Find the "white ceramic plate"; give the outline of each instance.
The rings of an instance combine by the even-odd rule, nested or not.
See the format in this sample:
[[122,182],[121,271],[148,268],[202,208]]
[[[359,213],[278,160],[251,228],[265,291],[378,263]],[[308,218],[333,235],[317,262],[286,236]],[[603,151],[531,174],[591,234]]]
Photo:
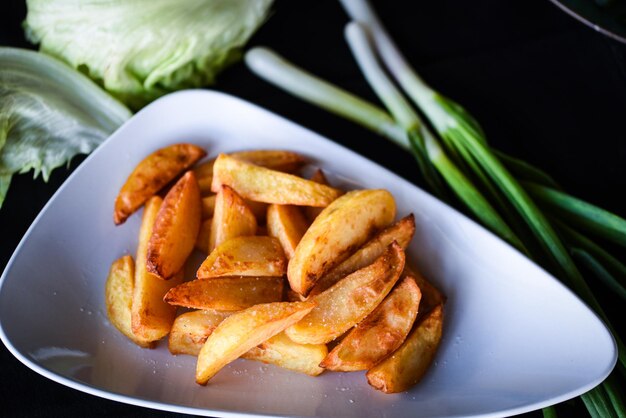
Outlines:
[[[141,406],[186,413],[224,417],[255,415],[353,417],[417,417],[500,416],[522,413],[577,396],[601,382],[616,364],[615,342],[603,324],[578,298],[551,276],[478,225],[396,175],[325,138],[240,99],[209,91],[190,91],[170,95],[150,105],[122,127],[75,171],[42,211],[21,242],[2,275],[0,294],[0,315],[2,340],[17,358],[37,372],[59,383],[99,396]],[[113,200],[131,169],[149,153],[168,144],[184,141],[203,145],[212,155],[224,151],[260,148],[289,149],[303,153],[334,176],[333,181],[390,190],[396,198],[399,216],[414,212],[418,229],[408,255],[447,295],[445,332],[436,361],[421,383],[406,393],[385,395],[368,387],[363,373],[327,373],[315,378],[240,359],[223,370],[205,388],[194,384],[195,359],[188,356],[171,357],[164,341],[154,351],[137,348],[106,322],[103,289],[110,263],[125,253],[134,253],[140,216],[136,215],[119,228],[112,223]]]

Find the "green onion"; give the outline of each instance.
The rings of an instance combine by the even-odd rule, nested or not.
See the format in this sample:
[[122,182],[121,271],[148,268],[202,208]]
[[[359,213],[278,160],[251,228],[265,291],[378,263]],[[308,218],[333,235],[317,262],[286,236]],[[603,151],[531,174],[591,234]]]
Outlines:
[[582,399],[587,409],[587,410],[592,418],[603,418],[604,416],[600,414],[597,403],[595,399],[597,399],[589,392],[582,395],[581,394],[581,399]]
[[615,411],[603,385],[599,385],[585,394],[582,394],[583,400],[587,397],[591,398],[592,403],[593,401],[595,412],[596,410],[599,416],[604,418],[608,417],[613,418],[618,418],[617,412]]
[[618,418],[626,418],[626,406],[623,398],[624,394],[623,390],[621,391],[616,387],[619,386],[617,381],[617,377],[614,372],[603,383],[603,385],[610,401],[615,408]]
[[268,48],[257,47],[248,51],[245,56],[245,61],[248,67],[257,75],[269,82],[287,91],[293,95],[361,125],[366,128],[385,137],[408,151],[411,147],[405,130],[398,126],[395,120],[385,111],[376,105],[372,104],[349,92],[323,80],[289,62]]
[[[365,77],[378,96],[401,126],[405,128],[418,160],[430,159],[422,163],[427,171],[431,164],[435,166],[467,208],[485,224],[515,246],[524,251],[524,247],[513,232],[478,190],[449,159],[437,140],[388,77],[380,66],[373,52],[366,32],[358,23],[351,23],[346,26],[346,38],[356,60]],[[430,181],[430,185],[440,196],[442,187],[435,181]],[[435,173],[427,173],[434,177]]]
[[[438,164],[442,154],[430,131],[424,125],[415,111],[389,79],[379,65],[370,47],[365,31],[356,24],[349,24],[346,28],[346,38],[358,63],[370,85],[375,91],[377,95],[385,105],[399,125],[404,128],[421,171],[429,186],[440,196],[445,196],[446,192],[440,179],[433,166]],[[428,155],[430,150],[433,155]]]
[[537,184],[525,182],[524,187],[538,202],[545,205],[547,209],[564,218],[570,220],[583,230],[617,244],[626,247],[626,220],[603,209],[569,195],[561,191]]

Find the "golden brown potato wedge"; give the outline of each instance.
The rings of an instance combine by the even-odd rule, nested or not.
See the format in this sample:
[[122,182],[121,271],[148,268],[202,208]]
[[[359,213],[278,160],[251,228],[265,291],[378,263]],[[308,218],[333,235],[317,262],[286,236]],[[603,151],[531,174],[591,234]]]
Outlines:
[[144,348],[152,348],[154,345],[152,341],[143,339],[133,333],[131,323],[131,312],[135,270],[134,261],[130,255],[126,255],[112,263],[105,287],[105,300],[108,319],[118,330],[136,344]]
[[347,193],[336,200],[319,215],[301,239],[288,266],[288,277],[291,288],[302,295],[306,295],[318,280],[331,269],[349,257],[353,251],[359,247],[370,238],[373,232],[390,224],[395,216],[396,208],[393,196],[387,190],[355,190]]
[[[314,376],[318,375],[325,370],[318,366],[320,362],[327,355],[328,351],[325,345],[298,344],[292,341],[282,332],[243,354],[242,358],[259,361],[269,364],[273,364],[290,370],[308,374]],[[223,320],[233,312],[199,310],[182,314],[176,318],[169,336],[169,349],[172,354],[185,354],[197,356],[208,337]]]
[[212,190],[217,193],[223,185],[228,185],[244,198],[259,202],[321,207],[327,206],[341,194],[339,190],[326,186],[289,174],[273,170],[252,164],[224,154],[220,154],[215,163]]
[[287,262],[282,248],[278,239],[266,236],[248,236],[244,237],[235,237],[224,242],[214,249],[205,260],[197,271],[197,279],[228,276],[260,276],[281,277],[285,274]]
[[282,332],[251,349],[241,356],[246,359],[255,360],[270,364],[276,365],[286,369],[315,376],[320,374],[325,370],[318,365],[324,359],[328,352],[326,345],[322,344],[296,344]]
[[213,251],[217,246],[229,239],[241,236],[251,236],[256,234],[257,226],[257,222],[256,218],[240,196],[228,186],[223,186],[217,194],[215,208],[211,230],[209,248],[209,252]]
[[147,269],[147,250],[149,241],[152,235],[153,229],[162,201],[161,197],[155,196],[148,200],[145,206],[140,229],[135,267],[135,276],[131,315],[131,324],[133,333],[139,338],[150,341],[156,341],[168,334],[175,316],[176,309],[163,301],[163,297],[171,287],[178,285],[183,279],[182,271],[178,273],[170,280],[166,281],[151,273]]
[[435,355],[441,339],[443,322],[443,307],[440,303],[434,308],[420,321],[416,325],[402,345],[392,354],[367,372],[366,376],[371,386],[386,393],[395,393],[405,391],[420,381],[428,369]]
[[173,186],[164,199],[156,218],[152,235],[148,244],[147,257],[147,267],[148,271],[159,276],[164,279],[168,279],[182,269],[196,242],[201,222],[201,199],[195,175],[190,170]]
[[216,199],[216,195],[212,193],[212,195],[202,198],[201,209],[202,220],[208,219],[213,217],[215,206]]
[[208,337],[219,324],[232,313],[213,310],[197,310],[180,314],[175,320],[172,326],[168,339],[168,347],[170,352],[175,355],[180,354],[185,354],[197,356],[202,346]]
[[237,311],[257,304],[282,301],[284,279],[271,277],[222,277],[189,281],[171,289],[163,298],[168,304],[198,309],[213,309],[225,311]]
[[147,157],[139,163],[130,175],[121,189],[115,201],[114,221],[117,226],[122,223],[151,197],[197,161],[205,156],[206,152],[198,146],[190,144],[176,144],[158,150]]
[[376,308],[390,291],[399,278],[404,266],[405,258],[403,250],[394,242],[389,247],[374,263],[351,274],[326,291],[310,299],[318,305],[301,321],[291,326],[285,331],[288,337],[299,344],[324,344],[337,338],[362,320]]
[[421,295],[419,288],[412,277],[404,277],[379,306],[353,329],[345,337],[328,355],[319,366],[334,371],[349,371],[368,370],[398,348],[403,342],[411,330],[418,312]]
[[212,223],[212,218],[210,218],[205,220],[201,223],[198,235],[196,239],[195,246],[196,249],[206,254],[208,254],[210,238],[210,234]]
[[[252,150],[250,151],[242,151],[229,153],[230,156],[253,164],[279,171],[290,173],[294,173],[304,165],[307,161],[302,156],[294,152],[278,150]],[[202,163],[195,167],[194,171],[198,179],[207,178],[212,178],[213,174],[213,168],[215,161],[215,157]]]
[[196,372],[196,383],[205,384],[223,367],[258,345],[284,330],[287,327],[298,321],[313,309],[315,304],[311,302],[277,302],[275,303],[261,304],[233,314],[220,323],[207,339],[200,352],[198,358]]
[[[328,186],[331,186],[326,177],[324,173],[321,169],[317,169],[311,177],[310,180],[317,183]],[[315,207],[304,207],[306,216],[311,224],[315,219],[322,211],[325,208]]]
[[268,207],[267,214],[267,227],[269,235],[277,238],[282,246],[284,252],[288,259],[292,258],[295,252],[295,248],[306,231],[308,227],[308,223],[299,207],[290,205],[279,205],[273,204]]
[[360,248],[348,258],[320,278],[310,291],[309,296],[313,296],[326,290],[332,286],[342,278],[355,271],[370,264],[383,253],[386,249],[394,240],[405,250],[408,246],[415,232],[415,225],[414,216],[411,214],[382,230]]

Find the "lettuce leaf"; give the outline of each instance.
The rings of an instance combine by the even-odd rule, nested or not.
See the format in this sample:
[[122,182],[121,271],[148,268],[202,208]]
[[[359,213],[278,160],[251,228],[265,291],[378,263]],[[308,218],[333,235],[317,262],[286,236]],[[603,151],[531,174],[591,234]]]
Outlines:
[[90,76],[116,97],[135,110],[164,94],[177,89],[205,86],[213,83],[217,74],[240,56],[240,50],[255,31],[265,20],[273,0],[27,0],[28,12],[24,27],[29,40],[40,45],[41,51],[59,58]]
[[36,178],[40,173],[46,181],[52,169],[68,163],[75,154],[90,152],[131,116],[130,111],[83,75],[51,57],[28,50],[0,47],[0,208],[4,200],[13,174],[33,170]]

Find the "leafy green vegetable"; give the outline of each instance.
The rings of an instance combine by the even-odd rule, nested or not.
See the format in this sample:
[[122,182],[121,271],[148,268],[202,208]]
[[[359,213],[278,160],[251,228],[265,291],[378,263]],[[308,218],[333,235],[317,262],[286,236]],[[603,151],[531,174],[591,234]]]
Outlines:
[[41,44],[41,51],[62,59],[73,67],[85,72],[115,96],[133,108],[138,108],[166,93],[178,89],[204,86],[212,83],[220,71],[239,57],[239,50],[266,18],[272,0],[132,0],[27,0],[28,12],[25,27],[27,36],[32,42]]
[[32,51],[12,48],[0,48],[0,208],[5,197],[13,174],[26,172],[32,169],[36,178],[40,173],[46,181],[53,169],[67,163],[77,154],[90,152],[127,119],[132,115],[123,105],[112,98],[84,76],[52,58]]

